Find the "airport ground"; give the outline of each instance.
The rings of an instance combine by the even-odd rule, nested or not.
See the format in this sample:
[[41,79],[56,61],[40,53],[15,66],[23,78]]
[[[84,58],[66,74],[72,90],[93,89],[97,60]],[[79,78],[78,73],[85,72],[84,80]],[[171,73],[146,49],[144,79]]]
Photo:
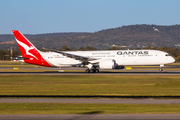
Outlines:
[[1,116],[0,120],[33,120],[31,119],[36,120],[68,120],[179,120],[180,116],[179,114],[174,115],[170,114],[95,114],[91,113],[93,114],[77,114],[59,115],[1,115]]
[[180,63],[175,63],[167,65],[163,68],[163,72],[159,72],[159,66],[126,66],[126,69],[122,69],[106,70],[100,70],[100,73],[85,73],[85,69],[87,68],[72,67],[74,68],[55,68],[45,67],[33,65],[26,64],[18,62],[0,62],[0,75],[180,75]]
[[[1,113],[0,119],[50,119],[58,119],[179,119],[180,104],[180,81],[179,76],[180,72],[180,68],[179,64],[174,64],[165,66],[164,71],[160,73],[158,70],[158,66],[132,66],[128,69],[118,71],[116,70],[111,71],[107,70],[96,74],[90,73],[91,74],[84,73],[84,69],[82,68],[69,69],[47,68],[16,63],[1,63],[0,66],[0,91],[1,99],[6,101],[11,100],[15,101],[18,100],[23,100],[26,102],[20,103],[17,102],[13,103],[10,102],[4,103],[0,100],[0,109],[5,113]],[[43,102],[43,100],[51,101],[55,100],[53,96],[56,96],[56,101],[67,101],[67,97],[71,97],[70,101],[82,101],[79,103],[74,102],[64,103]],[[152,104],[150,100],[155,100],[164,103],[168,100],[172,101],[166,104],[161,104],[157,102],[157,104]],[[115,104],[108,104],[108,102],[102,102],[108,99]],[[34,99],[42,101],[42,103],[33,102]],[[118,101],[123,101],[127,101],[124,103],[115,103]],[[83,103],[83,101],[90,100],[90,103]],[[100,100],[100,103],[93,102],[93,100]],[[135,98],[122,99],[127,97],[130,96]],[[126,104],[128,100],[134,104]],[[134,103],[136,100],[140,100],[141,102]],[[146,102],[144,105],[141,100],[145,100]],[[142,98],[144,99],[138,99],[138,97]],[[61,115],[63,114],[69,114],[67,115]],[[53,114],[55,115],[48,115]]]

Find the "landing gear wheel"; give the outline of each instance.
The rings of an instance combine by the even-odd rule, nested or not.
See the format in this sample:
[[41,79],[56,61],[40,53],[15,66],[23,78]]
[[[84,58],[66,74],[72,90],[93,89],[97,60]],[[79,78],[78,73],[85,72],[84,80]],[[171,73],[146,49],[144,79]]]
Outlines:
[[99,69],[94,69],[96,68],[92,69],[86,69],[85,72],[88,73],[99,73]]
[[99,69],[96,69],[95,72],[98,73],[99,73]]
[[161,72],[164,70],[161,68],[158,70]]
[[90,73],[90,70],[88,69],[85,70],[86,73]]
[[92,69],[91,68],[90,73],[94,73],[94,69]]

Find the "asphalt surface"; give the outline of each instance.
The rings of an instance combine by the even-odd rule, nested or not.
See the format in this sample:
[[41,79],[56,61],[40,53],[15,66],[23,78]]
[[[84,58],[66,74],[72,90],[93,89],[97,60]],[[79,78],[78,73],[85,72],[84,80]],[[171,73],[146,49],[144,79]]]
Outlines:
[[19,71],[11,72],[0,72],[0,75],[180,75],[180,70],[165,70],[162,72],[160,72],[156,70],[125,70],[123,71],[118,71],[120,72],[112,71],[101,71],[98,73],[91,73],[79,72],[73,71],[75,72],[66,72],[62,71],[58,72],[54,71],[56,72],[48,72],[50,71],[44,72],[17,72]]
[[0,120],[32,120],[58,120],[56,119],[63,120],[179,120],[180,118],[180,114],[100,114],[92,113],[90,114],[81,114],[71,115],[73,114],[65,115],[0,115]]
[[[85,73],[85,68],[76,67],[66,68],[51,68],[47,67],[41,68],[17,68],[19,69],[12,72],[5,72],[1,71],[0,74],[1,75],[180,75],[180,69],[176,69],[179,68],[180,68],[180,66],[166,66],[162,72],[159,72],[159,67],[131,67],[134,69],[120,69],[104,70],[100,70],[100,72],[98,73]],[[40,72],[25,72],[27,70],[46,70],[48,71]],[[1,69],[12,70],[15,68],[0,68]],[[18,70],[26,70],[23,72],[19,72]],[[170,68],[173,70],[166,70],[166,68]],[[83,72],[75,71],[77,70],[83,70]],[[71,72],[67,71],[70,70]],[[49,71],[52,70],[54,71]]]
[[11,98],[13,99],[8,99],[2,98],[4,99],[0,99],[0,103],[87,103],[104,104],[180,104],[180,99],[38,99],[40,98],[36,99],[19,99]]

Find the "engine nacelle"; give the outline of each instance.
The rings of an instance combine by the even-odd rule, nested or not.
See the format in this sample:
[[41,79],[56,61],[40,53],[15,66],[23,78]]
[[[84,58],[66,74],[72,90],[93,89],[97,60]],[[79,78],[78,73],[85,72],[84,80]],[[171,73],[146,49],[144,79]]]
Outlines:
[[102,69],[123,69],[126,67],[122,66],[118,66],[118,65],[115,60],[111,59],[107,59],[109,60],[103,60],[99,62],[99,68]]
[[116,60],[111,59],[107,59],[109,60],[103,60],[99,62],[99,68],[102,69],[115,69],[115,68],[117,65],[115,61]]
[[124,69],[126,67],[124,66],[117,66],[113,69]]

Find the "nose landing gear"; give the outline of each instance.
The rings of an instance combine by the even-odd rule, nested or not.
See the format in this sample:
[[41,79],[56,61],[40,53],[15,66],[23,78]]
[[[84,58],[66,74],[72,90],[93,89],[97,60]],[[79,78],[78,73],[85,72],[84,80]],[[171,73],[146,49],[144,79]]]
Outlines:
[[163,70],[163,68],[160,68],[159,71],[162,72]]
[[163,70],[164,64],[161,64],[160,67],[159,71],[162,72]]

